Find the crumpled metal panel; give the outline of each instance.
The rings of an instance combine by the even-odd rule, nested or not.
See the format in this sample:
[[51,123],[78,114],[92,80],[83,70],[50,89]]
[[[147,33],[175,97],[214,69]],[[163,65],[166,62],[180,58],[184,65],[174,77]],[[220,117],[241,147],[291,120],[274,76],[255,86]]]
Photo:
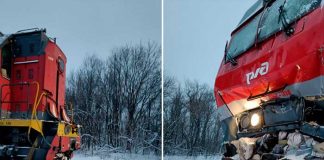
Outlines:
[[322,139],[324,139],[324,127],[322,126],[317,125],[313,124],[311,124],[306,122],[302,124],[301,127],[301,132],[302,132],[309,135]]
[[301,121],[303,117],[303,113],[304,103],[302,99],[298,99],[297,98],[279,103],[270,104],[264,107],[264,121],[265,125],[269,126],[274,125],[279,125],[285,123]]

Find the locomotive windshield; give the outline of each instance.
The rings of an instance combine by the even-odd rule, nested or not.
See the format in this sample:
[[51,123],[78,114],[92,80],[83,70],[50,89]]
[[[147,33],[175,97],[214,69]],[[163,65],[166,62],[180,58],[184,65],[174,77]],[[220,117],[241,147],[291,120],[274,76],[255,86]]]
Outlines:
[[258,24],[260,17],[260,15],[259,15],[253,19],[250,23],[245,26],[239,31],[232,36],[231,42],[228,50],[226,55],[227,55],[226,59],[229,59],[237,57],[238,55],[247,50],[254,44],[256,36]]
[[[225,60],[227,61],[238,56],[245,52],[255,44],[264,40],[268,38],[277,32],[287,28],[291,24],[306,14],[317,8],[320,4],[322,0],[276,0],[260,13],[251,20],[249,20],[249,23],[244,26],[239,30],[232,35],[231,41],[229,47],[227,48]],[[240,25],[253,16],[252,13],[255,14],[260,8],[260,4],[263,4],[259,1],[250,8],[241,20]]]
[[252,16],[263,7],[263,0],[258,0],[255,4],[248,9],[240,21],[238,25],[239,26],[241,25]]
[[40,31],[36,31],[36,32],[27,33],[17,34],[14,37],[14,43],[15,41],[14,48],[14,54],[16,57],[27,56],[34,56],[44,54],[44,49],[47,43],[48,39],[45,35],[44,37],[44,33]]

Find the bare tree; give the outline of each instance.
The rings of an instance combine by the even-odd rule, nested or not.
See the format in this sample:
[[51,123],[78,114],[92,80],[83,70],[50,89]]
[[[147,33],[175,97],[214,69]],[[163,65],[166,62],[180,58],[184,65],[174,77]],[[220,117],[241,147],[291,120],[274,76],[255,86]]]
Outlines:
[[[184,87],[181,87],[178,83],[171,79],[171,84],[163,88],[167,93],[164,98],[164,117],[165,125],[164,130],[165,154],[184,154],[188,155],[209,154],[215,154],[217,151],[218,133],[219,123],[217,119],[215,104],[212,90],[206,85],[202,85],[195,81],[190,81],[186,82]],[[166,78],[168,82],[170,78]]]
[[83,142],[86,148],[97,147],[103,147],[107,148],[111,151],[118,151],[139,152],[144,153],[153,151],[160,155],[161,111],[161,80],[160,47],[154,43],[149,43],[145,45],[141,44],[133,46],[127,45],[113,50],[111,55],[105,61],[94,56],[86,58],[81,68],[70,75],[67,91],[67,99],[71,101],[75,104],[76,116],[75,120],[83,125],[83,131],[84,135]]

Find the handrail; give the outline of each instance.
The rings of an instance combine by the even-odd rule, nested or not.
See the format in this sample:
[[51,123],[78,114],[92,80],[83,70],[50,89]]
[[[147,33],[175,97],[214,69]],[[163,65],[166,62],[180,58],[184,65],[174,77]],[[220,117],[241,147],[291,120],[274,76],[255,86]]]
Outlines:
[[[31,83],[27,82],[19,82],[19,83],[3,84],[1,85],[0,92],[0,108],[2,108],[2,104],[5,103],[26,103],[27,107],[29,103],[30,87],[29,87]],[[9,101],[11,100],[7,101],[3,100],[3,88],[7,86],[28,86],[27,88],[27,92],[26,96],[27,96],[25,101]],[[9,90],[9,93],[6,94],[5,97],[6,98],[8,94],[11,94]]]
[[44,29],[40,29],[35,27],[36,28],[32,28],[20,30],[15,33],[24,33],[28,31],[32,32],[37,31],[41,31]]
[[269,94],[281,91],[282,91],[289,85],[285,84],[283,87],[278,88],[274,90],[270,90],[272,91],[268,90],[270,89],[270,83],[269,83],[265,92],[257,95],[252,95],[252,92],[251,94],[247,99],[247,101],[251,101],[252,100],[257,99],[266,95]]
[[[21,86],[25,85],[29,86],[31,84],[28,82],[20,82],[18,83],[4,84],[1,85],[1,96],[0,94],[1,98],[0,102],[3,103],[2,98],[2,93],[3,87],[8,86]],[[11,103],[10,100],[9,102],[5,102],[7,103]]]
[[[39,96],[38,97],[39,89],[39,83],[36,81],[31,82],[34,84],[36,84],[37,89],[36,92],[33,108],[31,117],[30,122],[31,120],[31,123],[34,118],[36,119],[36,123],[40,129],[40,126],[39,121],[36,114],[36,111],[42,98],[45,94],[46,97],[47,93],[45,92],[41,92],[43,93]],[[30,138],[31,124],[28,128],[28,140],[31,144]],[[50,146],[52,145],[48,142],[47,141],[44,136],[43,132],[41,131],[40,133],[43,138],[48,145]]]
[[27,100],[25,101],[3,101],[2,98],[2,93],[3,87],[8,86],[15,86],[24,85],[28,86],[28,88],[27,92],[29,92],[29,87],[31,84],[35,84],[36,86],[36,92],[34,101],[32,110],[32,114],[31,118],[34,118],[36,114],[36,111],[40,102],[42,97],[47,95],[47,93],[46,92],[42,92],[42,93],[39,97],[39,83],[36,81],[32,81],[34,82],[23,82],[11,84],[5,84],[1,85],[1,89],[0,96],[1,97],[0,102],[0,108],[2,105],[2,103],[27,103],[27,107],[29,103],[29,99],[28,95],[30,94],[27,94]]
[[[23,101],[16,102],[6,101],[2,101],[2,91],[4,86],[12,86],[27,85],[28,87],[27,101],[26,102],[28,107],[29,101],[28,103],[29,98],[29,94],[30,84],[35,84],[36,86],[36,92],[32,110],[32,112],[30,120],[30,124],[28,127],[28,133],[27,138],[29,142],[31,145],[33,144],[30,139],[30,134],[32,126],[31,123],[32,125],[33,120],[37,120],[35,121],[34,121],[38,126],[38,128],[41,128],[41,122],[38,118],[36,112],[37,114],[37,109],[43,97],[48,95],[48,93],[46,91],[42,92],[39,96],[39,83],[36,81],[32,81],[34,82],[23,82],[11,84],[5,84],[1,85],[0,92],[0,108],[2,105],[2,103],[26,103]],[[46,140],[46,139],[42,130],[39,131],[45,142],[46,143],[50,146],[52,145]]]

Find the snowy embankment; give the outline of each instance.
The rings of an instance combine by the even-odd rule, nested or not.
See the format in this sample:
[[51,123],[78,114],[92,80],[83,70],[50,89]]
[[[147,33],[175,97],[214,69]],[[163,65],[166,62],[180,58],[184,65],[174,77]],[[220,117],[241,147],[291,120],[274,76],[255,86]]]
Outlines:
[[[220,156],[199,156],[195,157],[183,156],[166,156],[165,155],[164,160],[220,160],[223,158]],[[302,154],[304,155],[297,156],[293,153],[289,153],[291,154],[287,154],[285,158],[287,158],[289,160],[304,160],[304,157],[308,154]],[[231,158],[234,160],[240,160],[238,156],[234,157]]]
[[[105,156],[95,156],[85,155],[81,153],[77,153],[72,159],[73,160],[161,160],[161,158],[160,156],[152,155],[146,155],[134,154],[130,154],[114,153],[108,154]],[[195,157],[183,156],[166,156],[165,155],[164,160],[219,160],[222,158],[219,156],[199,156]]]
[[146,155],[136,154],[118,153],[109,153],[103,156],[104,155],[87,155],[80,153],[76,153],[72,159],[73,160],[160,160],[161,158],[160,156],[152,155]]
[[166,156],[165,155],[164,160],[221,160],[221,157],[219,156],[199,156],[195,157],[187,156]]

